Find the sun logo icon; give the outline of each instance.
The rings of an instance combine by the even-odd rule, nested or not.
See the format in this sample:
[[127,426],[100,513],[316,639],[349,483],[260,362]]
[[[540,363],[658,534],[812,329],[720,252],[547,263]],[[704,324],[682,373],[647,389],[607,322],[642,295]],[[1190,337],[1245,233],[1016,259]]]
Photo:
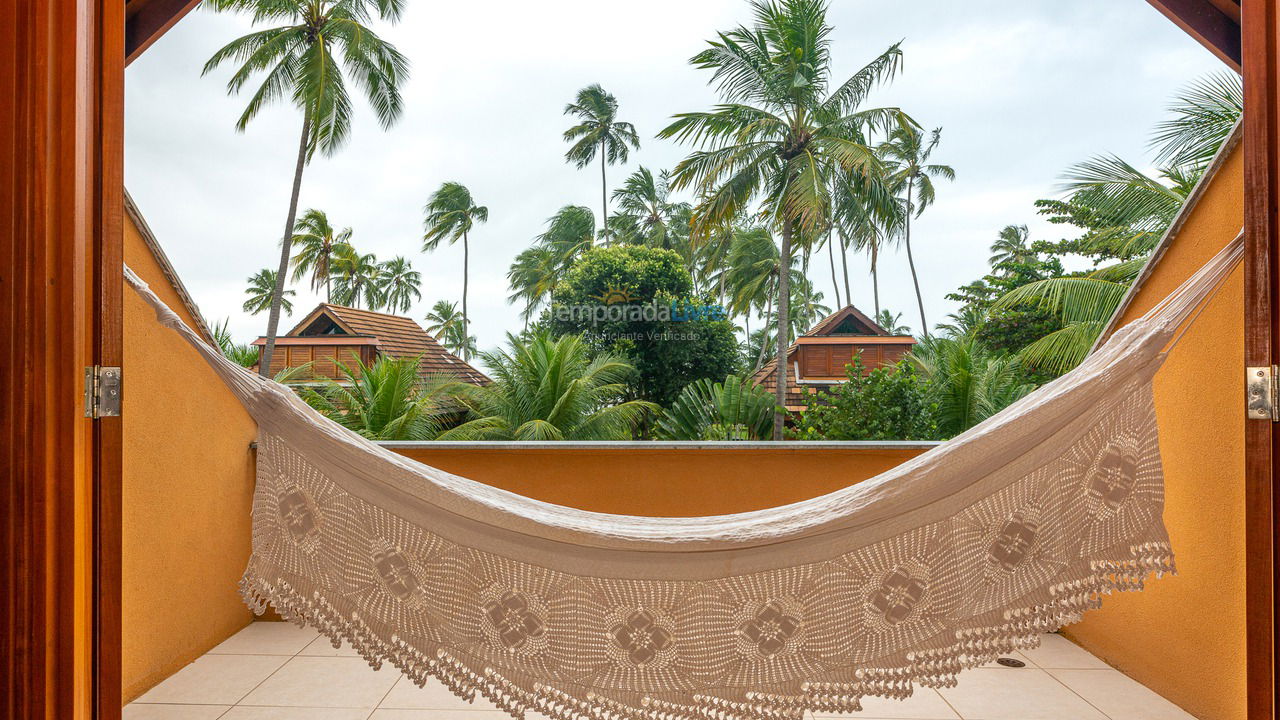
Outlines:
[[610,305],[622,303],[630,303],[635,299],[626,291],[610,284],[604,292],[594,297],[606,305]]

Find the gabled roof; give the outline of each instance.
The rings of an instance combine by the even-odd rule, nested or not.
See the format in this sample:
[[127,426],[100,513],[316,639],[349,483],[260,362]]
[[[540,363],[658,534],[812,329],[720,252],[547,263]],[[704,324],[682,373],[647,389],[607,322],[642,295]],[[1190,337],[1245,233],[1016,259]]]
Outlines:
[[[810,337],[839,335],[844,336],[869,335],[890,336],[890,333],[871,318],[852,305],[847,305],[824,318],[801,337]],[[851,327],[858,331],[854,332],[847,331]]]
[[393,357],[419,357],[422,374],[449,374],[460,380],[474,384],[487,385],[492,381],[478,370],[443,347],[412,318],[331,304],[322,303],[287,333],[286,337],[305,337],[304,332],[322,320],[332,321],[345,335],[376,338],[379,351]]
[[[798,386],[793,367],[792,360],[798,348],[806,339],[827,338],[848,338],[850,343],[873,339],[878,342],[893,342],[896,338],[914,343],[914,339],[907,336],[895,336],[852,305],[848,305],[831,313],[798,338],[788,349],[786,370],[788,390],[785,403],[786,407],[791,410],[801,409],[807,405],[807,392]],[[776,359],[771,359],[752,375],[752,382],[772,391],[776,388]],[[854,328],[860,332],[837,332]]]

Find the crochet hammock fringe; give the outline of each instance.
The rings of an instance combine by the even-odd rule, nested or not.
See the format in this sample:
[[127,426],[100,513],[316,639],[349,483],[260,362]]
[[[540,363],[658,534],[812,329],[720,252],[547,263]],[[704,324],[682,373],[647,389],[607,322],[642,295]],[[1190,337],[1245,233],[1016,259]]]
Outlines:
[[746,704],[714,697],[694,696],[701,704],[692,707],[652,700],[637,708],[591,695],[576,697],[530,677],[506,678],[490,667],[474,669],[451,655],[444,647],[418,648],[398,636],[383,637],[359,619],[358,611],[341,609],[318,592],[304,598],[283,581],[274,583],[248,570],[238,586],[245,603],[258,616],[271,609],[296,626],[316,628],[338,649],[345,642],[376,670],[389,663],[422,688],[432,677],[469,704],[480,696],[518,720],[531,710],[554,720],[678,720],[689,717],[713,720],[802,719],[805,712],[845,713],[862,711],[861,697],[873,696],[901,700],[912,696],[914,683],[933,688],[956,687],[958,672],[986,664],[1014,651],[1039,647],[1042,635],[1080,620],[1084,611],[1102,607],[1102,596],[1117,591],[1140,591],[1149,575],[1177,574],[1173,554],[1167,543],[1148,543],[1130,548],[1128,559],[1092,562],[1072,580],[1056,584],[1027,598],[1030,604],[1007,610],[1001,624],[956,629],[954,643],[947,647],[907,656],[907,663],[893,667],[868,667],[855,670],[855,683],[802,683],[796,695],[748,693]]
[[465,700],[481,696],[518,719],[531,711],[559,720],[801,720],[805,712],[858,712],[863,697],[907,698],[915,686],[951,687],[960,671],[1039,644],[1041,634],[1076,621],[1110,592],[1142,589],[1146,577],[1174,572],[1174,558],[1163,523],[1164,487],[1152,381],[1167,351],[1243,255],[1239,237],[1148,314],[1122,328],[1077,367],[962,435],[875,478],[803,502],[749,513],[699,518],[647,518],[590,513],[532,500],[416,463],[369,442],[319,415],[290,390],[246,371],[204,342],[126,267],[126,278],[166,325],[181,334],[237,396],[259,425],[252,553],[239,589],[247,605],[260,615],[269,606],[294,623],[316,627],[336,645],[346,641],[376,669],[388,662],[421,686],[432,676]]

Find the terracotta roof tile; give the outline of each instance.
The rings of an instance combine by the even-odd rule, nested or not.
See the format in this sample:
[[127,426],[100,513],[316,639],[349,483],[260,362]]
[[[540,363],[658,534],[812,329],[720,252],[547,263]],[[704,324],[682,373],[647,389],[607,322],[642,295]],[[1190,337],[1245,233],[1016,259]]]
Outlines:
[[[323,303],[319,306],[357,335],[367,335],[377,338],[379,351],[393,357],[419,357],[422,375],[447,374],[452,375],[460,380],[479,385],[486,385],[492,382],[488,377],[460,358],[448,351],[411,318],[366,310]],[[316,314],[313,310],[289,335],[295,335],[313,322]]]

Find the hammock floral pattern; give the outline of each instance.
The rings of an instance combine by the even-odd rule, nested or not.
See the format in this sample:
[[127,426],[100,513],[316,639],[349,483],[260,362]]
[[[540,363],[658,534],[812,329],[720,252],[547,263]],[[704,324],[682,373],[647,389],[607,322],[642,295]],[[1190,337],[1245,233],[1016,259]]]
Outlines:
[[240,587],[255,612],[271,606],[287,619],[317,627],[337,643],[347,641],[376,667],[388,662],[421,685],[433,677],[464,698],[483,696],[518,718],[531,710],[558,720],[800,719],[806,711],[857,712],[862,696],[908,697],[915,685],[952,686],[958,672],[1036,643],[1040,634],[1076,620],[1110,591],[1139,589],[1147,576],[1174,570],[1163,518],[1163,482],[1151,381],[1176,333],[1233,268],[1241,252],[1238,240],[1144,318],[1123,328],[1081,366],[956,439],[880,476],[822,497],[771,510],[708,518],[638,518],[582,512],[523,498],[413,462],[369,443],[320,417],[287,390],[234,366],[192,332],[129,271],[125,274],[164,324],[185,335],[259,422],[257,485],[253,510],[253,552]]

